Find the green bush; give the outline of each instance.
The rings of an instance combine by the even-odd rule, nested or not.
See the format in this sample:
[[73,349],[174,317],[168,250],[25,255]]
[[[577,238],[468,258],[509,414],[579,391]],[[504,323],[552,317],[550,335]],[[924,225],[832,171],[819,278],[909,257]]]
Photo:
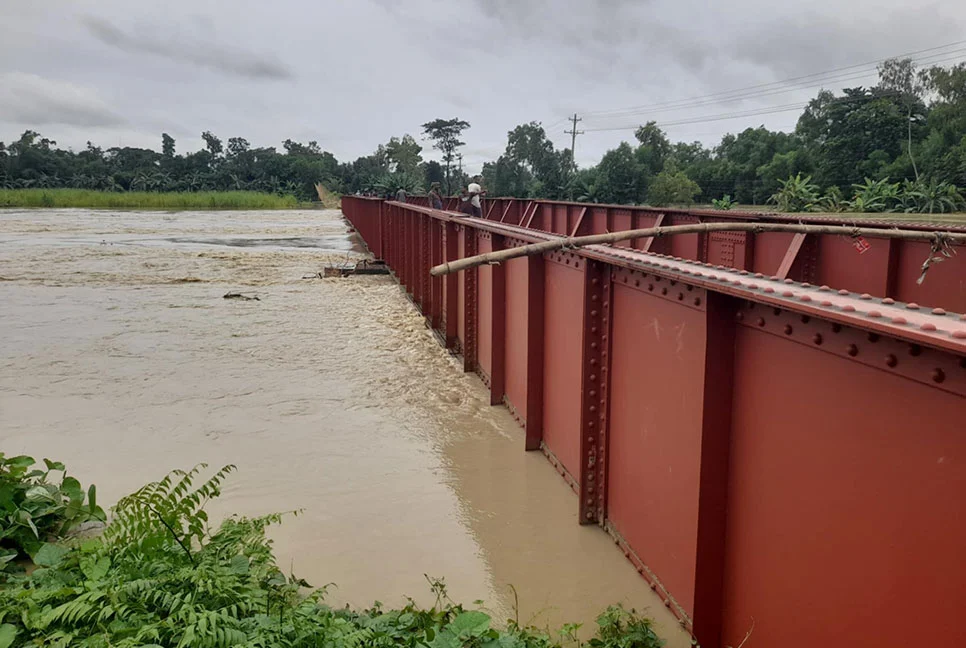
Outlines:
[[902,212],[909,213],[947,213],[954,212],[966,206],[966,202],[960,190],[952,183],[920,180],[915,181],[905,180],[902,184],[889,182],[888,178],[877,180],[866,178],[864,182],[852,185],[853,193],[851,199],[845,200],[839,187],[831,186],[824,195],[820,195],[817,186],[811,183],[810,175],[803,178],[800,174],[781,181],[781,189],[770,199],[782,211],[794,212],[819,210],[832,212],[843,211],[862,213]]
[[[80,524],[93,520],[105,521],[105,512],[96,504],[96,487],[91,484],[86,495],[77,479],[68,476],[62,463],[44,459],[45,470],[34,468],[36,462],[32,457],[24,456],[7,457],[0,452],[0,571],[10,568],[13,560],[27,556],[35,557],[43,549],[48,538],[62,537]],[[61,473],[59,484],[51,480],[51,473]]]
[[[67,547],[51,545],[31,574],[8,575],[0,588],[0,648],[29,645],[87,648],[213,648],[217,647],[344,648],[378,647],[471,648],[555,648],[573,635],[577,626],[568,625],[556,636],[510,621],[505,631],[492,628],[490,616],[449,601],[443,581],[429,579],[437,602],[428,610],[411,603],[399,610],[384,610],[379,602],[367,610],[333,609],[324,603],[325,588],[302,594],[309,584],[278,569],[265,528],[281,519],[278,514],[257,518],[229,517],[212,533],[203,506],[219,494],[222,480],[234,469],[228,465],[198,487],[194,487],[203,465],[187,472],[176,471],[122,499],[115,508],[113,519],[102,537]],[[595,648],[656,648],[662,645],[647,619],[619,607],[609,608],[598,620],[597,636],[589,643]]]
[[692,205],[695,197],[701,192],[699,185],[688,177],[683,171],[678,171],[667,167],[654,178],[648,191],[648,202],[655,206],[680,205]]
[[720,199],[712,199],[712,204],[715,209],[722,210],[730,210],[734,207],[736,203],[732,199],[731,195],[727,194]]

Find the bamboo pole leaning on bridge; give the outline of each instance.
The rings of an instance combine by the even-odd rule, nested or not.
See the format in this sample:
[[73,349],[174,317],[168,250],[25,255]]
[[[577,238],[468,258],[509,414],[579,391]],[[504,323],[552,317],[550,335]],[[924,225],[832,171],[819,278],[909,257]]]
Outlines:
[[934,255],[951,256],[950,244],[966,244],[966,233],[956,233],[945,231],[927,231],[805,224],[741,223],[702,223],[698,224],[647,228],[576,237],[563,237],[558,239],[490,252],[440,264],[431,268],[430,275],[437,276],[449,274],[488,264],[498,264],[512,259],[564,249],[574,249],[591,245],[608,244],[640,238],[657,238],[674,235],[733,231],[758,233],[777,232],[785,233],[842,235],[854,238],[861,237],[909,240],[929,242],[932,246],[932,252],[923,265],[923,276],[930,264],[942,258]]

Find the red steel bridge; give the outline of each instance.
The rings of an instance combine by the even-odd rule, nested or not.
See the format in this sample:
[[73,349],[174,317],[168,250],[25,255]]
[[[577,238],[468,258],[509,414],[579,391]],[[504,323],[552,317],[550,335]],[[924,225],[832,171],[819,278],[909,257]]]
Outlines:
[[[435,265],[480,253],[558,238],[649,227],[718,221],[829,222],[824,217],[615,206],[508,199],[486,200],[483,219],[430,209],[424,204],[345,196],[342,211],[375,256],[385,260],[444,345],[462,356],[464,370],[479,373],[495,404],[505,404],[525,430],[526,450],[542,450],[577,494],[580,522],[601,525],[702,646],[738,646],[751,630],[746,646],[798,648],[821,646],[966,646],[966,418],[966,249],[932,265],[920,286],[921,265],[932,253],[928,242],[809,234],[730,232],[684,235],[557,251],[435,278],[428,271]],[[861,220],[862,227],[894,228],[897,223]],[[902,223],[904,229],[937,229],[920,223]]]

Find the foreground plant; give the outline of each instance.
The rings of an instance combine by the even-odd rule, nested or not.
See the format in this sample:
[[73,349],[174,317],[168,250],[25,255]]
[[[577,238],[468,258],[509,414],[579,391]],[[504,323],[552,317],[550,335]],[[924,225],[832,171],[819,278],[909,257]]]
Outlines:
[[[0,571],[11,568],[12,560],[29,556],[36,558],[48,539],[62,537],[80,525],[93,520],[106,521],[105,512],[96,504],[96,486],[91,485],[85,494],[78,480],[67,475],[63,463],[44,459],[44,469],[38,468],[34,458],[27,456],[7,457],[0,452]],[[56,482],[56,473],[60,473],[60,480]]]
[[[505,631],[492,628],[490,616],[449,601],[442,581],[430,580],[437,602],[426,610],[412,602],[400,610],[385,610],[378,603],[368,610],[334,609],[324,603],[325,588],[302,594],[309,583],[279,571],[265,529],[280,520],[279,514],[255,518],[230,517],[212,533],[203,506],[219,494],[222,482],[235,467],[227,466],[196,487],[203,464],[188,472],[176,471],[122,499],[114,510],[114,518],[102,537],[69,546],[51,545],[31,574],[8,575],[0,584],[0,646],[67,646],[83,648],[130,648],[301,647],[358,648],[364,646],[396,646],[442,648],[555,648],[568,639],[575,642],[575,626],[567,626],[557,637],[510,621]],[[596,648],[655,648],[662,645],[647,619],[615,606],[600,616],[597,636],[589,643]]]

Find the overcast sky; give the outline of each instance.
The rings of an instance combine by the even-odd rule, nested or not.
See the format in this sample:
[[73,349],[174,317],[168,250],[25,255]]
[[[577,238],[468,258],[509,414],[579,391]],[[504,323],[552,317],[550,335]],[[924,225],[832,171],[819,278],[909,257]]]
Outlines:
[[[200,148],[203,129],[225,138],[241,135],[257,146],[280,146],[282,139],[315,140],[343,161],[367,154],[394,135],[420,135],[420,124],[432,119],[458,117],[470,122],[464,153],[470,171],[503,152],[507,131],[522,122],[541,121],[558,147],[569,146],[566,117],[576,112],[585,116],[577,143],[578,163],[594,164],[604,151],[633,136],[633,125],[646,121],[677,122],[785,108],[784,112],[665,126],[671,139],[716,143],[722,134],[753,126],[792,129],[801,105],[818,92],[816,87],[757,90],[758,96],[727,102],[699,97],[826,71],[961,41],[957,46],[919,54],[944,63],[966,61],[966,1],[920,2],[913,0],[813,0],[809,2],[652,0],[277,0],[165,0],[159,3],[130,0],[0,0],[0,140],[9,141],[30,127],[66,146],[81,148],[88,139],[101,146],[144,146],[159,149],[161,131],[175,136],[179,151]],[[858,66],[825,84],[832,89],[875,81]],[[691,100],[667,107],[667,101]]]

